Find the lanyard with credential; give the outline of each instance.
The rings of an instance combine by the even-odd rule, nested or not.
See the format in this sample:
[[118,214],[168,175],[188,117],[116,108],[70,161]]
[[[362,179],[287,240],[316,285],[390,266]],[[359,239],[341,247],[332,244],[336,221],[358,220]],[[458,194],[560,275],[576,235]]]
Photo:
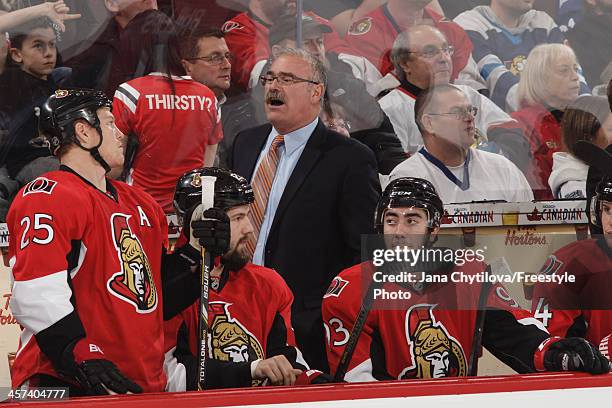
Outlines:
[[458,180],[458,179],[440,160],[433,156],[423,148],[418,151],[430,162],[442,171],[448,179],[458,186],[462,191],[466,191],[470,186],[469,173],[469,164],[471,156],[471,152],[469,148],[465,160],[463,167],[463,181]]

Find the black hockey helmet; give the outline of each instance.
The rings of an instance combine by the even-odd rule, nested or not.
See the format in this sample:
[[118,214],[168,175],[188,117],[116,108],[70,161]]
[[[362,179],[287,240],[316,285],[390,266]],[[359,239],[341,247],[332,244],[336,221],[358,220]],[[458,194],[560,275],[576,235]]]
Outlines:
[[211,167],[206,167],[193,170],[182,175],[178,180],[174,196],[174,206],[177,212],[178,216],[182,219],[189,210],[201,202],[202,188],[201,178],[204,176],[212,176],[217,178],[215,182],[214,201],[214,207],[226,210],[232,207],[250,204],[254,202],[254,194],[251,186],[245,178],[226,169]]
[[375,228],[378,233],[383,233],[383,216],[386,209],[397,207],[412,207],[421,208],[427,211],[428,215],[428,227],[432,229],[439,226],[443,215],[443,204],[436,191],[432,183],[424,179],[409,177],[403,177],[391,181],[385,189],[378,203],[375,215]]
[[96,110],[104,107],[112,109],[112,102],[103,92],[86,89],[76,89],[66,90],[60,89],[50,96],[41,108],[39,122],[40,133],[47,139],[52,154],[56,154],[59,147],[72,143],[78,143],[74,136],[74,129],[72,125],[76,119],[81,119],[86,120],[90,125],[96,128],[101,133],[99,126],[99,121]]
[[602,227],[602,217],[601,219],[602,212],[601,201],[612,202],[612,176],[604,176],[598,184],[595,190],[595,193],[592,199],[590,207],[590,222],[593,224]]

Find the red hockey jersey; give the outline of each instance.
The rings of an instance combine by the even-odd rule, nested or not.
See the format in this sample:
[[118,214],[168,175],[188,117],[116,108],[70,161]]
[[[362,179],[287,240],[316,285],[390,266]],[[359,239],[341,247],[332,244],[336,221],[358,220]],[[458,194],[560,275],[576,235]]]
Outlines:
[[217,144],[223,137],[218,103],[214,94],[210,89],[188,77],[173,77],[174,92],[166,78],[157,72],[120,85],[115,93],[113,107],[117,127],[126,135],[133,133],[137,138],[139,145],[132,167],[128,183],[141,188],[153,196],[166,213],[173,213],[173,196],[178,178],[186,172],[203,166],[206,146]]
[[610,295],[612,291],[612,251],[602,239],[588,239],[574,242],[558,250],[550,256],[540,272],[542,274],[555,274],[561,276],[567,273],[576,277],[575,282],[566,282],[560,285],[556,283],[537,283],[534,288],[532,307],[535,317],[541,320],[551,334],[563,337],[583,337],[596,345],[600,344],[601,340],[612,332],[612,299]]
[[[263,359],[282,354],[296,367],[306,370],[308,366],[297,347],[291,321],[291,308],[293,301],[293,296],[289,288],[280,275],[271,269],[249,263],[238,272],[230,272],[225,269],[219,280],[212,279],[209,295],[209,358],[225,362],[243,363]],[[190,355],[197,356],[199,348],[198,333],[199,301],[195,303],[167,324],[166,337],[168,351],[177,344],[177,334],[182,323],[186,326]],[[190,372],[187,376],[189,384]],[[181,358],[177,356],[180,363]]]
[[[347,49],[343,47],[339,49],[330,49],[329,51],[341,52],[364,57],[377,67],[382,76],[394,70],[390,57],[390,52],[397,35],[407,28],[400,27],[391,14],[385,4],[367,14],[363,17],[353,22],[345,38]],[[432,20],[435,26],[446,36],[448,43],[454,47],[452,80],[456,79],[467,64],[472,51],[472,44],[466,33],[460,26],[429,9],[424,8],[424,18]]]
[[560,121],[547,109],[541,105],[536,105],[524,108],[511,114],[512,118],[518,121],[530,145],[533,156],[533,169],[526,171],[526,176],[532,187],[535,199],[544,200],[550,200],[554,199],[552,192],[549,186],[548,180],[552,171],[553,161],[553,153],[563,150]]
[[[420,293],[394,283],[384,283],[381,290],[398,293],[410,293],[410,299],[394,301],[388,300],[375,300],[357,344],[345,377],[348,382],[416,378],[435,378],[467,375],[477,314],[477,306],[482,284],[448,283],[433,283]],[[492,310],[487,310],[483,333],[483,345],[504,362],[519,372],[533,371],[533,355],[538,346],[549,336],[540,323],[528,311],[520,309],[502,286],[495,284],[490,287],[487,305]],[[334,279],[323,299],[322,315],[327,335],[327,353],[331,372],[335,373],[347,342],[367,287],[371,281],[374,269],[371,263],[364,263],[345,270]],[[485,264],[474,262],[455,268],[449,276],[459,272],[465,275],[474,275],[485,270]]]
[[76,310],[83,324],[88,341],[100,347],[108,360],[114,362],[123,373],[142,387],[145,392],[161,392],[165,387],[163,337],[163,318],[161,276],[161,255],[163,247],[167,246],[167,230],[166,219],[159,205],[147,194],[116,181],[107,181],[108,195],[102,192],[65,166],[59,171],[48,173],[27,184],[17,195],[8,215],[9,230],[12,237],[9,248],[14,281],[12,289],[11,310],[23,329],[12,373],[12,383],[16,388],[37,373],[58,376],[46,355],[42,353],[34,336]]
[[224,23],[222,30],[225,34],[225,40],[230,51],[235,54],[236,58],[232,63],[231,72],[232,83],[236,85],[240,90],[244,91],[248,89],[249,83],[253,69],[258,62],[267,60],[271,52],[268,39],[269,31],[270,26],[249,12],[245,12],[238,15]]

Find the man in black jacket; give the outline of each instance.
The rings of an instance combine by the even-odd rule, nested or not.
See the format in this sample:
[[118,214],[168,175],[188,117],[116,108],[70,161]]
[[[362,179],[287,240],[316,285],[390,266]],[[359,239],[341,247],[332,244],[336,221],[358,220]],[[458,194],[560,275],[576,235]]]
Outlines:
[[319,119],[322,98],[325,91],[325,71],[321,63],[304,50],[285,49],[279,52],[270,68],[262,78],[265,88],[265,110],[270,123],[237,134],[229,164],[234,171],[250,180],[255,194],[252,221],[257,239],[253,262],[276,270],[285,280],[296,297],[291,312],[298,345],[310,366],[325,371],[326,362],[321,314],[321,300],[327,286],[338,272],[360,258],[360,235],[372,232],[371,215],[380,192],[374,155],[362,144],[327,129]]

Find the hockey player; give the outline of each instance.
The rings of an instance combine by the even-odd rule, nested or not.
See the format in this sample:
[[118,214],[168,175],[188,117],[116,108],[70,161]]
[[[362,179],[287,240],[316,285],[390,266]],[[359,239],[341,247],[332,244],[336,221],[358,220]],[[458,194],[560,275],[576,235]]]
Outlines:
[[[596,373],[607,372],[609,363],[591,344],[584,340],[552,338],[529,312],[519,308],[500,284],[492,284],[486,294],[486,301],[481,304],[482,284],[423,283],[424,277],[456,273],[472,275],[485,271],[486,265],[476,260],[471,262],[466,259],[465,264],[445,265],[430,268],[432,273],[414,273],[421,279],[415,283],[383,283],[381,288],[391,292],[403,291],[405,300],[398,303],[386,303],[375,299],[360,336],[354,346],[354,352],[344,379],[351,382],[413,378],[433,378],[468,375],[469,363],[479,350],[470,351],[477,340],[474,335],[479,314],[477,304],[483,306],[482,344],[501,360],[520,373],[548,370],[575,370]],[[442,203],[433,186],[425,180],[407,177],[395,180],[389,184],[379,202],[375,217],[377,232],[385,235],[386,248],[397,249],[399,244],[415,247],[431,248],[437,236],[443,211]],[[373,262],[366,262],[343,271],[335,278],[323,299],[323,317],[328,335],[327,351],[332,374],[337,370],[357,316],[363,291],[375,277],[381,281]],[[453,306],[454,302],[464,303],[461,307]]]
[[551,334],[561,336],[577,336],[599,345],[603,353],[607,356],[609,336],[612,332],[612,302],[610,302],[610,292],[612,277],[612,177],[608,176],[603,178],[597,187],[591,207],[590,221],[603,229],[603,234],[593,239],[576,241],[558,250],[548,258],[540,273],[561,275],[568,273],[575,276],[575,283],[567,282],[561,285],[545,283],[535,284],[532,306],[536,318],[541,319]]
[[[250,255],[246,247],[247,240],[252,239],[253,229],[249,220],[250,205],[254,199],[252,188],[243,177],[220,168],[201,168],[184,174],[178,181],[174,203],[179,215],[188,220],[202,198],[201,178],[205,176],[215,176],[214,207],[204,212],[205,221],[194,221],[199,227],[200,242],[214,255],[220,255],[220,261],[211,272],[211,289],[209,293],[209,364],[215,375],[207,376],[206,388],[259,386],[265,379],[274,385],[292,385],[297,382],[302,383],[320,382],[326,377],[319,372],[301,373],[309,368],[296,345],[291,322],[291,309],[293,295],[284,280],[273,270],[250,263]],[[167,332],[167,348],[177,345],[173,356],[185,367],[187,389],[195,389],[197,375],[196,356],[198,352],[198,325],[199,305],[197,301],[170,323]],[[188,228],[184,235],[190,236]]]
[[[163,320],[176,314],[194,301],[199,295],[197,274],[192,273],[191,266],[197,266],[198,257],[188,257],[196,251],[186,246],[166,256],[167,236],[166,219],[159,205],[145,192],[106,178],[108,168],[123,165],[123,136],[116,127],[111,109],[112,103],[103,93],[90,90],[58,90],[43,104],[40,120],[41,133],[61,163],[60,170],[48,173],[27,184],[17,195],[9,211],[8,224],[12,239],[9,247],[13,281],[10,308],[23,329],[18,352],[12,371],[12,386],[69,387],[70,396],[115,393],[159,392],[165,389],[163,334]],[[165,279],[172,270],[172,281]]]

